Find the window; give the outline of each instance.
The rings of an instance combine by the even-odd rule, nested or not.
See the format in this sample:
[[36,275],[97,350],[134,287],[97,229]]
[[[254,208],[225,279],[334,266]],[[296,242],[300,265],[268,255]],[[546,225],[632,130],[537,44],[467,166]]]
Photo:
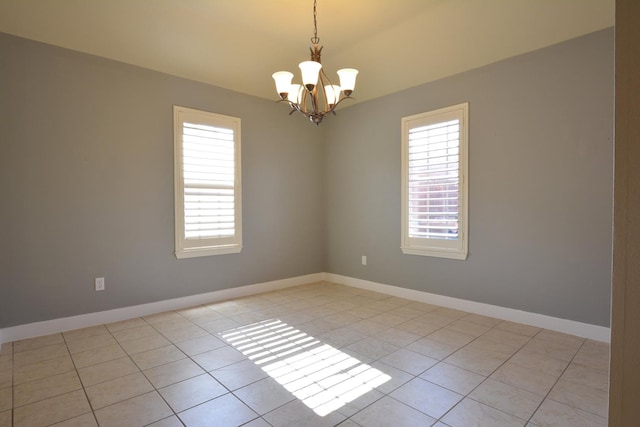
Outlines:
[[402,241],[401,246],[403,253],[408,254],[461,259],[466,259],[468,250],[468,201],[467,182],[468,122],[468,102],[430,112],[403,118],[401,123],[402,127]]
[[175,253],[177,258],[194,257],[241,252],[242,247],[241,206],[240,136],[240,119],[182,107],[174,106],[175,213]]

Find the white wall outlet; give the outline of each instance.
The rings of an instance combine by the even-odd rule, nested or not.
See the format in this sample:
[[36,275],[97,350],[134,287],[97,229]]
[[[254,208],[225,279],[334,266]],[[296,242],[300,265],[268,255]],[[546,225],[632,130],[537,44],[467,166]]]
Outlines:
[[364,254],[362,257],[362,265],[365,266],[367,265],[367,258]]
[[98,277],[100,278],[95,278],[95,291],[103,291],[105,288],[105,278],[103,277]]

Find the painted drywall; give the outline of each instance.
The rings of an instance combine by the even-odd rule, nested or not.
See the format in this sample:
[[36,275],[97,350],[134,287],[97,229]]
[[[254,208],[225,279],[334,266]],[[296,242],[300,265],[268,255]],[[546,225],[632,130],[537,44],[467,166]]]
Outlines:
[[[603,326],[609,326],[611,282],[613,155],[613,90],[614,86],[613,29],[609,29],[345,109],[326,127],[325,202],[327,272],[464,299],[538,313]],[[463,102],[470,102],[469,257],[464,261],[401,254],[400,246],[400,118]],[[367,266],[361,265],[361,255],[367,255]]]
[[[104,59],[0,34],[0,190],[2,231],[0,235],[0,327],[4,327],[151,302],[323,271],[323,237],[322,184],[323,130],[312,126],[300,116],[288,116],[284,105]],[[239,254],[177,260],[174,255],[173,148],[172,108],[174,104],[242,118],[243,251]],[[94,277],[106,278],[106,291],[94,292]]]

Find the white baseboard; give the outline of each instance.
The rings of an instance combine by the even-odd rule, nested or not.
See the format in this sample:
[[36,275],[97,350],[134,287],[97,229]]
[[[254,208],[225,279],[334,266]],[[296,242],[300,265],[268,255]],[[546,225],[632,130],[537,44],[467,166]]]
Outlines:
[[529,312],[466,300],[383,284],[350,277],[327,273],[324,279],[328,281],[408,299],[460,310],[482,315],[543,328],[608,343],[610,342],[610,328]]
[[0,343],[8,342],[66,331],[124,320],[166,311],[174,310],[256,294],[324,280],[326,276],[325,272],[307,275],[238,287],[178,298],[139,305],[80,315],[26,324],[0,329]]
[[261,293],[324,280],[399,297],[455,309],[543,328],[604,342],[610,342],[610,329],[605,327],[487,304],[398,287],[330,273],[316,273],[308,275],[244,286],[201,294],[105,311],[21,325],[0,329],[0,343],[7,342],[124,320],[166,311],[179,309]]

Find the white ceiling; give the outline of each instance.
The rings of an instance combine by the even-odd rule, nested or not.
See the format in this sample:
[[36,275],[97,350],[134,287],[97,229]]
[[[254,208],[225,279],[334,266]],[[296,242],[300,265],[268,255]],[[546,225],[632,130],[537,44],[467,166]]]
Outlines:
[[[277,99],[271,75],[275,71],[288,70],[299,76],[297,63],[309,59],[309,39],[313,34],[313,0],[0,0],[0,31],[51,44],[112,59],[270,99]],[[318,0],[318,34],[324,47],[322,61],[331,79],[339,68],[352,67],[361,70],[354,96],[359,100],[371,99],[609,27],[614,24],[614,0]]]

